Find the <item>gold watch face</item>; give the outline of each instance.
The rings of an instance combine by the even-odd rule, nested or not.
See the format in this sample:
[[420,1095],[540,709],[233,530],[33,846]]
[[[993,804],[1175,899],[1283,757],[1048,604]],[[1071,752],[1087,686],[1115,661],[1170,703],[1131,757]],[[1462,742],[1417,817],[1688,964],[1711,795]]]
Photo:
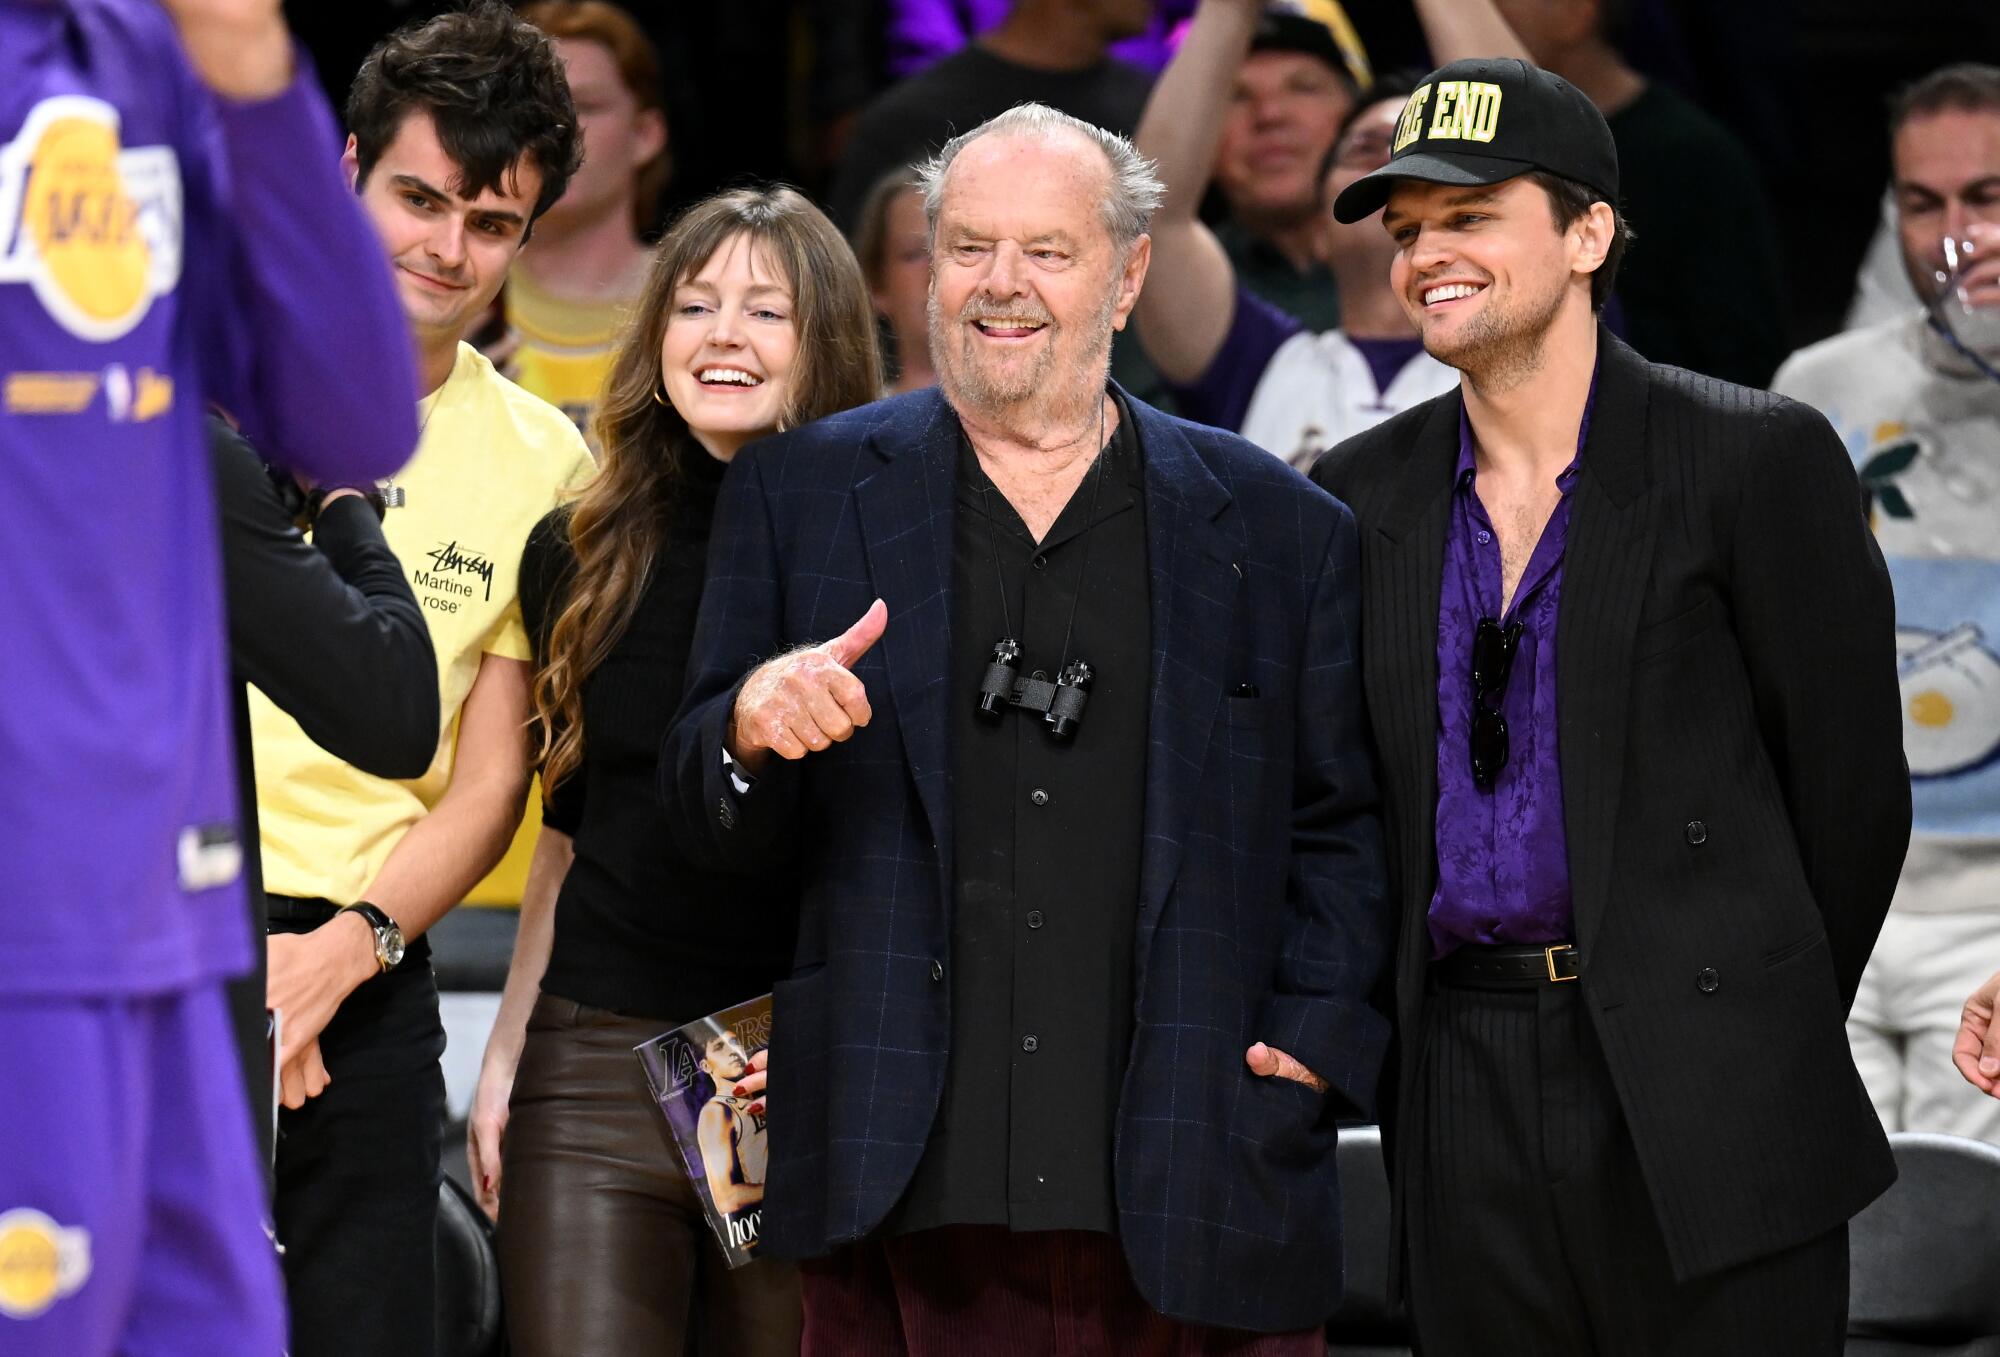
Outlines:
[[406,945],[400,930],[395,928],[376,930],[376,951],[379,964],[385,970],[391,969],[400,964],[405,955]]

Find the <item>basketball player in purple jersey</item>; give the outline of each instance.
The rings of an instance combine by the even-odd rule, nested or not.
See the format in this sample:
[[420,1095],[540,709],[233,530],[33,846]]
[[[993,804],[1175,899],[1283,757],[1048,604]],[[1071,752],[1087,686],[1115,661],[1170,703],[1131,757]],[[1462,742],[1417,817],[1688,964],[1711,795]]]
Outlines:
[[338,172],[336,130],[272,0],[0,0],[0,570],[10,693],[0,712],[0,837],[8,873],[0,904],[0,1350],[17,1357],[210,1353],[278,1357],[285,1335],[277,1261],[261,1226],[263,1195],[221,985],[252,958],[240,877],[216,509],[202,418],[205,401],[227,406],[257,445],[321,483],[350,484],[395,472],[414,444],[414,381],[406,332],[378,244]]

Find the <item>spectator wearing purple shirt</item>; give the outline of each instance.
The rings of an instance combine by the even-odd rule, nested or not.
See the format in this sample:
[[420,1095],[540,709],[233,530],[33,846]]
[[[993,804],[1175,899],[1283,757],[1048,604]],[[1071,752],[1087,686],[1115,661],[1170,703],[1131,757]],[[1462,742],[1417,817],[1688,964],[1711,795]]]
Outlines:
[[[1151,226],[1156,286],[1142,292],[1134,312],[1139,341],[1187,417],[1234,431],[1302,469],[1333,444],[1457,385],[1457,372],[1424,352],[1415,327],[1387,285],[1392,246],[1373,222],[1339,225],[1320,213],[1320,248],[1338,280],[1337,329],[1314,334],[1247,288],[1214,232],[1195,215],[1222,137],[1223,113],[1260,21],[1259,0],[1204,0],[1177,56],[1157,85],[1137,135],[1139,149],[1157,160],[1168,193]],[[1409,85],[1385,84],[1363,97],[1340,130],[1319,172],[1325,202],[1354,180],[1387,162],[1391,138]]]
[[397,471],[415,439],[413,375],[395,297],[375,239],[337,175],[333,124],[290,40],[277,0],[0,0],[0,304],[0,571],[8,580],[9,699],[0,708],[0,818],[9,874],[0,920],[0,1344],[9,1357],[91,1357],[118,1352],[276,1354],[285,1340],[276,1255],[259,1221],[264,1196],[222,988],[251,962],[231,746],[220,535],[203,404],[225,402],[270,452],[323,482],[364,480]]
[[1343,222],[1384,210],[1394,288],[1432,353],[1461,371],[1461,386],[1335,448],[1312,477],[1351,504],[1362,530],[1364,681],[1385,781],[1394,892],[1402,906],[1394,995],[1401,1050],[1390,1129],[1396,1218],[1419,1342],[1434,1357],[1510,1352],[1839,1354],[1845,1340],[1848,1220],[1894,1178],[1893,1160],[1850,1057],[1842,1022],[1892,894],[1910,830],[1890,590],[1845,448],[1821,416],[1791,401],[1642,360],[1600,321],[1625,243],[1616,148],[1602,114],[1568,82],[1511,58],[1456,61],[1419,84],[1398,126],[1391,161],[1335,199]]
[[[888,0],[884,30],[887,70],[893,79],[906,79],[965,46],[968,42],[1005,22],[1013,0]],[[1153,73],[1163,69],[1173,52],[1179,30],[1195,7],[1195,0],[1158,0],[1152,19],[1143,31],[1114,44],[1109,50],[1114,58]]]

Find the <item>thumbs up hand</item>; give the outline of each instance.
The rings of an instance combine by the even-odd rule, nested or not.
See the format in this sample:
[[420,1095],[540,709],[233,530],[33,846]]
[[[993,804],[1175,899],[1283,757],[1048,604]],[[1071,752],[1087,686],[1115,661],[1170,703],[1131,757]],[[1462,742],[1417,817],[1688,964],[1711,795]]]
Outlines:
[[772,753],[792,761],[850,738],[856,728],[868,725],[872,712],[863,683],[849,670],[882,636],[888,617],[886,604],[878,598],[847,631],[827,642],[778,656],[753,670],[738,694],[728,744],[731,757],[746,771],[756,775]]

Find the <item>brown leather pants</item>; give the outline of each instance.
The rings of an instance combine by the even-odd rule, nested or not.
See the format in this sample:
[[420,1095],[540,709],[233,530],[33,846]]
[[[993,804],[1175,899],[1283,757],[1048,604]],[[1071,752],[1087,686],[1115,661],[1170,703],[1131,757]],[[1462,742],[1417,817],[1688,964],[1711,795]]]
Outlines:
[[660,1022],[628,1018],[544,994],[533,1008],[512,1096],[503,1154],[499,1248],[508,1332],[514,1357],[722,1357],[795,1357],[799,1349],[801,1309],[797,1271],[787,1262],[765,1259],[734,1271],[727,1268],[631,1048],[665,1030]]

